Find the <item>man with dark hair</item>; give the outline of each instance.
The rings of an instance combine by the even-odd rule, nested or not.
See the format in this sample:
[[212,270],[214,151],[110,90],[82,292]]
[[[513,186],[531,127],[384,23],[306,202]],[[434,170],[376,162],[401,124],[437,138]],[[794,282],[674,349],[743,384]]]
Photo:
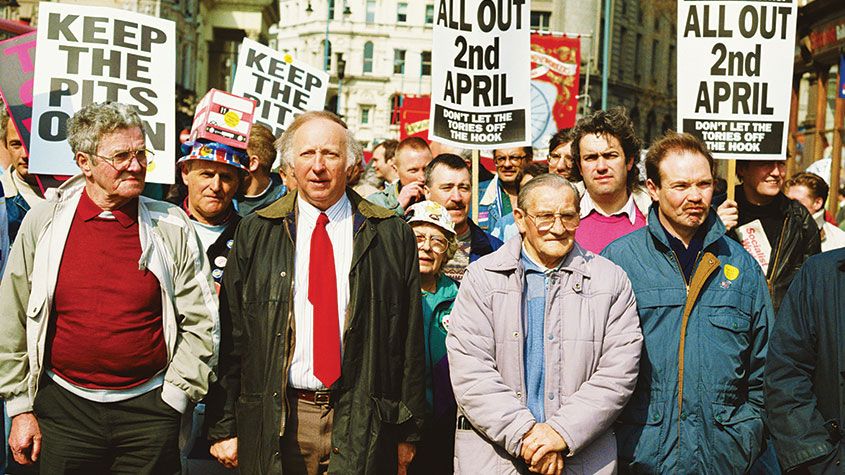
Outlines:
[[239,215],[244,217],[259,209],[264,207],[280,198],[287,191],[280,177],[272,172],[272,166],[276,157],[276,152],[273,145],[276,139],[269,127],[256,123],[252,127],[247,144],[247,154],[249,159],[248,168],[248,173],[244,178],[237,196],[236,201]]
[[81,174],[63,183],[50,199],[32,209],[22,224],[0,290],[0,395],[5,401],[12,420],[10,446],[17,462],[28,465],[39,459],[41,473],[113,473],[180,474],[179,433],[181,414],[205,395],[214,376],[219,336],[218,310],[207,259],[187,216],[176,206],[141,196],[151,152],[146,148],[143,121],[133,106],[110,102],[84,106],[68,121],[67,138]]
[[606,110],[601,110],[580,119],[572,131],[572,143],[571,148],[574,166],[572,170],[575,179],[583,179],[585,191],[581,198],[581,224],[576,234],[576,241],[587,249],[599,253],[607,244],[620,237],[644,226],[651,201],[646,192],[638,183],[639,171],[637,165],[640,156],[641,142],[634,132],[633,124],[623,107],[617,107]]
[[572,141],[572,129],[561,129],[550,138],[548,160],[549,172],[558,174],[571,181],[574,180],[573,166],[574,167],[571,149]]
[[11,164],[0,176],[0,180],[5,196],[6,213],[8,222],[8,233],[10,242],[14,241],[20,226],[27,212],[36,204],[43,202],[44,198],[38,186],[34,175],[29,174],[29,155],[18,133],[15,125],[4,106],[0,106],[0,139],[10,156]]
[[786,196],[801,203],[813,217],[820,230],[821,247],[822,253],[845,246],[845,232],[834,225],[825,220],[825,203],[829,192],[829,188],[823,178],[813,173],[802,172],[792,177],[784,184],[784,192]]
[[386,208],[401,216],[406,208],[412,204],[424,199],[424,191],[423,193],[425,167],[433,158],[427,143],[419,137],[408,137],[397,146],[392,165],[398,177],[398,181],[385,186],[384,190],[371,195],[366,198],[373,203]]
[[785,161],[737,160],[736,172],[742,183],[735,188],[735,201],[727,200],[716,210],[728,230],[733,230],[731,236],[742,244],[757,260],[766,276],[774,307],[776,312],[793,277],[808,257],[822,251],[818,227],[809,212],[800,203],[785,196],[781,191],[785,176]]
[[306,474],[324,473],[351,474],[396,473],[412,461],[426,410],[424,344],[418,253],[415,236],[406,222],[392,212],[368,202],[346,186],[349,170],[364,153],[342,119],[327,111],[311,111],[298,115],[276,143],[299,188],[240,222],[226,269],[221,294],[221,322],[225,325],[221,340],[219,375],[225,397],[207,402],[212,455],[228,467],[238,466],[243,474]]
[[479,202],[478,223],[481,228],[490,233],[498,232],[503,235],[500,231],[502,218],[508,215],[515,209],[524,167],[528,165],[533,159],[533,147],[527,146],[504,149],[493,149],[493,155],[496,166],[496,175],[491,181],[479,184]]
[[620,266],[632,281],[644,342],[639,379],[633,395],[616,427],[621,473],[747,473],[763,447],[763,372],[772,310],[765,280],[756,262],[739,244],[725,236],[725,228],[710,207],[713,194],[713,157],[701,141],[692,135],[669,132],[650,147],[646,160],[647,186],[653,200],[647,226],[620,238],[607,246],[601,254]]
[[397,147],[400,142],[390,139],[381,142],[373,149],[371,162],[377,178],[384,182],[385,187],[399,179],[397,173],[393,165],[393,161]]
[[466,164],[460,156],[452,154],[440,154],[428,164],[425,170],[425,183],[424,190],[426,199],[439,203],[447,209],[454,224],[458,246],[456,253],[443,267],[444,273],[460,283],[467,266],[479,258],[499,248],[502,242],[486,233],[471,220],[468,215],[472,191],[470,173]]

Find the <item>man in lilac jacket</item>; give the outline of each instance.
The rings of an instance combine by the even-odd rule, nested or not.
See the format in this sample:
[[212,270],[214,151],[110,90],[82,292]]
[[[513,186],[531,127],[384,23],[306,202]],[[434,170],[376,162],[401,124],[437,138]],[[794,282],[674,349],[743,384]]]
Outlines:
[[483,473],[512,474],[530,472],[549,474],[576,471],[580,473],[614,473],[616,469],[616,441],[611,427],[632,393],[636,383],[642,341],[631,284],[624,272],[616,265],[579,247],[572,239],[579,223],[578,194],[564,177],[541,174],[521,189],[514,214],[521,236],[512,238],[502,248],[470,265],[464,277],[452,314],[446,343],[454,393],[459,407],[455,446],[455,473]]

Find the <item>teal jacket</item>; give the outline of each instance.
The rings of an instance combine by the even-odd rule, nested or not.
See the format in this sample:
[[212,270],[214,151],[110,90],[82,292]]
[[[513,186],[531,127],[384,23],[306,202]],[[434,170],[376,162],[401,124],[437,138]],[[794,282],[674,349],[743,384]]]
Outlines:
[[451,386],[445,342],[448,331],[451,311],[458,292],[458,287],[455,281],[442,274],[437,280],[437,288],[435,293],[422,291],[422,298],[426,359],[426,398],[429,411],[437,419],[450,416],[454,418],[456,406]]
[[626,271],[633,285],[644,341],[638,383],[633,396],[618,420],[617,431],[620,471],[636,473],[690,473],[701,474],[746,473],[761,452],[763,441],[763,372],[773,311],[764,276],[758,264],[737,242],[725,236],[725,229],[713,209],[703,225],[706,231],[702,250],[689,283],[685,279],[658,219],[657,208],[652,206],[647,226],[611,243],[602,253]]

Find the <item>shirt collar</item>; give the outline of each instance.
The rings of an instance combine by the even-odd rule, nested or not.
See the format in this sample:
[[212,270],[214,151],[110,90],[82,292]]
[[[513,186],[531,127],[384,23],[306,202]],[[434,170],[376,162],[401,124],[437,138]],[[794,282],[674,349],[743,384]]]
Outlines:
[[[329,223],[337,222],[351,215],[351,204],[345,192],[339,200],[325,211],[329,219]],[[300,220],[304,220],[313,226],[322,211],[317,208],[303,199],[301,194],[297,194],[297,204]]]
[[596,206],[590,196],[589,192],[585,192],[581,198],[580,207],[580,216],[582,219],[586,217],[594,211],[606,217],[614,216],[626,214],[631,224],[634,225],[636,221],[636,206],[632,192],[629,197],[626,203],[621,209],[614,213],[610,214],[606,214]]
[[119,208],[110,211],[104,210],[94,203],[89,196],[84,188],[77,209],[77,214],[85,221],[90,221],[96,218],[104,220],[116,220],[125,228],[127,228],[138,221],[138,199],[134,198]]

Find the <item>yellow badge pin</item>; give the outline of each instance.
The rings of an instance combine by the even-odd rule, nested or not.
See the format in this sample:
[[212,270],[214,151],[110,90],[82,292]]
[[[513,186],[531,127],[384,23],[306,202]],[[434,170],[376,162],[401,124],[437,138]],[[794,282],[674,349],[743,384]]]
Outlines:
[[739,275],[739,269],[736,267],[729,264],[728,264],[724,266],[724,274],[727,279],[731,281],[735,280]]

